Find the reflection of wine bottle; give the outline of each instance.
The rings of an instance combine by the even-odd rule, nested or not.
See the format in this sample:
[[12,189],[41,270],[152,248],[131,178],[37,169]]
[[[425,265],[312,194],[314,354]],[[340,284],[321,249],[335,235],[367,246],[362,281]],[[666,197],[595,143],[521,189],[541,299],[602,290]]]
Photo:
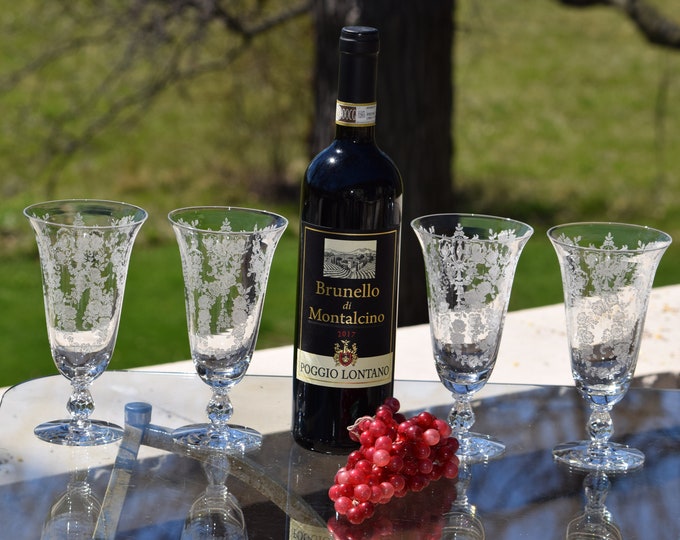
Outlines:
[[379,38],[377,29],[365,27],[345,27],[341,32],[338,96],[336,111],[336,136],[331,145],[314,158],[305,173],[301,197],[300,249],[295,347],[293,435],[298,443],[309,449],[325,452],[343,451],[354,446],[345,429],[361,416],[374,414],[376,408],[392,393],[394,358],[402,189],[401,177],[395,165],[375,144],[376,83]]

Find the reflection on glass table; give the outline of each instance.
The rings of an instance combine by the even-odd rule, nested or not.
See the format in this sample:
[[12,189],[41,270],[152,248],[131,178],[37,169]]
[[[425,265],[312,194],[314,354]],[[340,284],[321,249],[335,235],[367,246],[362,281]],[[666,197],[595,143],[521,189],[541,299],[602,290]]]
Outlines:
[[576,517],[568,524],[566,536],[567,540],[586,540],[590,539],[609,540],[622,540],[622,535],[605,505],[605,500],[611,485],[607,475],[602,472],[590,472],[584,480],[584,489],[586,501],[583,513]]
[[467,463],[466,460],[462,460],[460,464],[456,490],[456,498],[450,510],[444,516],[445,523],[443,531],[442,538],[449,540],[483,540],[485,536],[483,524],[474,505],[470,503],[467,492],[471,479],[472,464]]
[[101,511],[101,505],[99,501],[94,495],[88,480],[88,470],[74,469],[64,492],[55,502],[49,512],[42,531],[41,540],[84,540],[92,538],[96,527],[97,521]]
[[248,537],[242,509],[240,507],[238,500],[230,493],[226,484],[230,469],[229,460],[226,454],[220,452],[209,455],[203,466],[208,483],[204,492],[192,505],[184,525],[181,540],[202,540],[210,538],[228,538],[234,540],[247,539]]
[[[592,511],[588,496],[599,483],[585,482],[586,475],[556,464],[551,453],[555,442],[577,437],[588,414],[587,406],[573,388],[487,385],[475,401],[480,429],[500,436],[507,446],[502,458],[485,463],[475,463],[458,481],[441,479],[422,490],[378,508],[374,517],[356,528],[336,519],[327,493],[337,470],[347,458],[313,453],[296,446],[290,434],[292,379],[285,377],[246,376],[234,391],[235,423],[254,426],[264,435],[262,448],[242,457],[231,455],[226,463],[209,459],[210,454],[189,451],[173,442],[172,429],[202,419],[209,389],[193,374],[108,371],[97,386],[98,408],[112,421],[124,426],[126,404],[143,401],[151,405],[150,423],[141,430],[140,445],[135,454],[131,428],[122,443],[79,449],[48,444],[34,437],[32,427],[59,409],[68,381],[57,376],[31,381],[8,390],[0,405],[0,422],[4,430],[0,442],[0,516],[3,538],[36,540],[55,511],[71,483],[81,481],[86,470],[89,496],[100,503],[108,524],[115,522],[115,531],[104,528],[103,538],[136,539],[181,538],[188,523],[199,522],[207,515],[218,526],[239,521],[240,512],[249,538],[288,538],[291,528],[327,533],[330,524],[344,539],[361,532],[366,539],[388,532],[394,538],[446,538],[453,509],[474,507],[487,539],[564,539],[576,519]],[[680,538],[680,391],[633,388],[614,412],[618,439],[645,452],[645,466],[628,474],[609,475],[605,509],[624,539]],[[441,417],[448,413],[450,396],[439,382],[396,382],[395,391],[406,414],[428,410]],[[220,497],[227,514],[216,513],[214,501]]]

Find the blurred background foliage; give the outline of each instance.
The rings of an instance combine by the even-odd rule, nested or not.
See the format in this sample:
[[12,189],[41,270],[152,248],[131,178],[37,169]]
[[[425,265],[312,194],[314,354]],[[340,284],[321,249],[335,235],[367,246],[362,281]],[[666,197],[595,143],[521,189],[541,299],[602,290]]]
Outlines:
[[[21,211],[27,204],[45,199],[79,197],[124,200],[145,207],[151,216],[142,229],[132,259],[122,320],[112,370],[188,358],[179,254],[165,215],[175,207],[199,204],[223,204],[262,207],[285,214],[291,221],[274,260],[258,347],[291,343],[297,257],[297,188],[307,162],[313,111],[311,18],[301,10],[282,22],[275,18],[295,8],[283,0],[241,0],[232,6],[251,30],[270,23],[272,29],[251,35],[229,31],[229,17],[206,20],[179,10],[163,20],[152,2],[40,2],[28,0],[5,5],[0,20],[0,209],[0,337],[4,354],[0,366],[0,386],[55,372],[46,338],[38,262],[33,237]],[[663,229],[680,239],[680,152],[680,53],[648,45],[625,17],[608,7],[574,11],[547,0],[458,0],[454,52],[454,172],[457,210],[507,215],[527,221],[537,229],[518,266],[511,310],[561,301],[561,289],[556,259],[544,230],[557,222],[586,219],[638,222]],[[680,248],[672,245],[660,265],[656,285],[678,282]],[[680,22],[680,5],[672,0],[654,0],[661,9]],[[146,5],[133,25],[122,25],[132,4]]]

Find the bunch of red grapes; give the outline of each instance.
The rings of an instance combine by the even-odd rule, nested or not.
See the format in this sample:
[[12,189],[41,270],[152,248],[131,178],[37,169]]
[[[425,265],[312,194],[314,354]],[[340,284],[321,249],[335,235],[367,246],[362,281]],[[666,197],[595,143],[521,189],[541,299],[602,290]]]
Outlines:
[[459,461],[455,454],[458,448],[458,441],[451,436],[451,429],[447,422],[436,417],[427,411],[409,419],[399,412],[400,402],[394,397],[387,399],[377,410],[374,417],[363,417],[350,427],[350,435],[362,446],[349,455],[345,466],[339,469],[329,490],[329,496],[337,513],[345,516],[350,523],[359,524],[373,515],[376,505],[385,504],[395,497],[404,497],[409,491],[418,492],[424,489],[429,483],[442,477],[453,479],[457,477]]

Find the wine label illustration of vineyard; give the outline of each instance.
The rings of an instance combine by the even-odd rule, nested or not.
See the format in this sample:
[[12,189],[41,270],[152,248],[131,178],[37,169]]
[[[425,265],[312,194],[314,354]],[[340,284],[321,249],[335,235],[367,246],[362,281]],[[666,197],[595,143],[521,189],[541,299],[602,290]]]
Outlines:
[[323,277],[351,279],[374,279],[376,274],[376,240],[369,240],[363,241],[332,239],[326,238],[324,245],[324,254]]

